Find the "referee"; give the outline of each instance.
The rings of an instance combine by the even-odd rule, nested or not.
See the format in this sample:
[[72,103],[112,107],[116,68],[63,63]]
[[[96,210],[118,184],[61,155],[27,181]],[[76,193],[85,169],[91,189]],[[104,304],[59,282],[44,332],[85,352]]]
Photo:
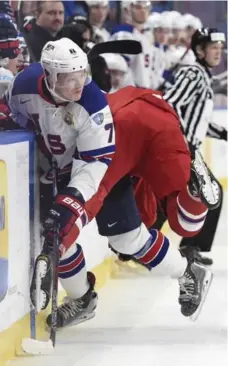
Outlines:
[[[200,147],[206,136],[217,138],[223,140],[227,140],[227,130],[224,128],[212,122],[213,102],[213,92],[211,87],[212,77],[210,70],[215,67],[220,63],[223,47],[225,40],[225,35],[216,29],[206,28],[197,29],[192,38],[191,47],[196,57],[195,65],[182,65],[174,76],[174,83],[167,88],[164,93],[164,99],[174,108],[180,119],[182,128],[188,142],[191,151],[194,157],[194,151]],[[180,249],[184,252],[189,246],[194,247],[194,254],[201,262],[208,265],[212,264],[212,259],[201,256],[200,251],[207,252],[211,250],[212,245],[220,214],[222,205],[222,199],[220,205],[216,210],[209,211],[203,228],[199,234],[192,238],[183,238],[180,245]],[[156,227],[160,227],[166,218],[162,218],[156,223]]]

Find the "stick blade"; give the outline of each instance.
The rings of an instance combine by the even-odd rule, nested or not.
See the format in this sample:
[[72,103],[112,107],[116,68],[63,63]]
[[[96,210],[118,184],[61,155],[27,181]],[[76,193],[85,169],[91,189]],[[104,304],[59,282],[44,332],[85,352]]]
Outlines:
[[142,51],[142,46],[140,42],[133,40],[116,40],[112,41],[109,41],[98,44],[95,45],[88,54],[88,60],[91,61],[91,59],[103,53],[114,53],[127,54],[131,54],[135,55],[141,53]]
[[53,353],[54,349],[52,341],[50,339],[47,341],[41,341],[29,338],[24,338],[22,341],[22,348],[24,351],[25,352],[32,355],[48,355],[52,353]]

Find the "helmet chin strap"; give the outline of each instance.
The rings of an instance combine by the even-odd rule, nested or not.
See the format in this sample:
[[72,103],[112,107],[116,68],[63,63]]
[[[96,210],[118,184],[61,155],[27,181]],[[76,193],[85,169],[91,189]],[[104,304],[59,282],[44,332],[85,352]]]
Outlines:
[[200,60],[197,56],[197,62],[198,62],[203,66],[209,68],[213,68],[213,66],[209,65],[205,58],[201,59]]

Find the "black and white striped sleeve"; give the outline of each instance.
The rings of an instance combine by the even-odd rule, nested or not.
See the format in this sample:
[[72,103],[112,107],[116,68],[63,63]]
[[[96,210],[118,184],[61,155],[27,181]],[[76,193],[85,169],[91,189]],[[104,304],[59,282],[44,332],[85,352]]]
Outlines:
[[173,107],[180,119],[187,141],[194,146],[198,146],[204,139],[206,135],[209,121],[205,118],[208,114],[208,102],[209,96],[207,83],[202,71],[197,66],[182,66],[176,74],[174,84],[168,88],[164,95],[164,99]]
[[207,136],[218,139],[227,141],[227,133],[228,135],[227,129],[222,126],[219,125],[215,123],[210,122],[212,123],[209,123],[207,132]]
[[175,80],[174,84],[169,87],[166,91],[164,95],[164,99],[175,109],[177,113],[180,118],[182,117],[181,112],[181,108],[187,104],[192,99],[196,92],[196,89],[201,80],[200,71],[196,68],[187,66],[189,67],[181,67],[175,76]]

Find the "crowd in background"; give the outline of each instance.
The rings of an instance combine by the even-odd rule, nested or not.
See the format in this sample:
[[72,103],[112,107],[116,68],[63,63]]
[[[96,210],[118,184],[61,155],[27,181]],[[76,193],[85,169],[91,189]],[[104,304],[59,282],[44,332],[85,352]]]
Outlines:
[[[216,12],[212,13],[213,9],[212,2],[206,3],[209,7],[205,16],[201,9],[205,6],[206,2],[178,1],[143,1],[139,2],[123,1],[94,1],[0,1],[0,21],[5,22],[4,15],[11,18],[16,25],[18,34],[19,48],[18,55],[8,57],[4,56],[5,49],[3,43],[6,39],[7,34],[0,33],[0,45],[1,49],[0,64],[0,76],[1,94],[16,73],[31,62],[39,61],[42,49],[46,42],[64,37],[71,39],[87,52],[96,44],[110,40],[119,39],[113,30],[117,24],[127,24],[135,26],[134,17],[137,17],[138,31],[144,35],[143,41],[133,34],[131,38],[144,42],[146,36],[148,42],[146,47],[153,47],[152,58],[152,67],[150,71],[150,83],[146,85],[135,77],[140,74],[140,70],[130,70],[127,55],[107,54],[96,60],[92,66],[92,76],[97,79],[100,87],[106,91],[114,91],[128,84],[156,89],[160,89],[173,76],[169,73],[176,65],[194,63],[194,56],[189,48],[192,35],[196,29],[203,26],[218,27],[223,31],[226,23],[225,14],[227,14],[224,1],[216,3]],[[220,75],[214,80],[217,106],[225,106],[227,102],[226,89],[226,80],[223,84],[223,79],[227,69],[226,65],[227,59],[226,44],[222,62],[214,73]],[[135,10],[135,14],[130,14],[129,7],[130,3],[145,5]],[[111,84],[105,80],[108,73]],[[204,19],[211,23],[205,25]],[[106,71],[100,75],[101,68]],[[188,13],[189,8],[193,13]]]

